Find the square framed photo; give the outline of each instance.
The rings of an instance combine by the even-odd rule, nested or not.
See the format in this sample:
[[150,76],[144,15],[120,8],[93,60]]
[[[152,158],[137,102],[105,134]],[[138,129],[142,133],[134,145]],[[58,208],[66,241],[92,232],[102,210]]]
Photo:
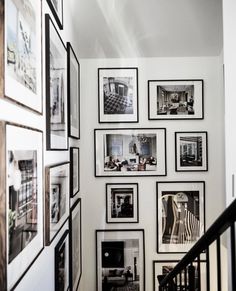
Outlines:
[[0,61],[1,65],[0,70],[0,76],[1,80],[0,85],[0,97],[8,99],[14,102],[38,113],[42,114],[42,78],[41,74],[42,70],[42,46],[41,41],[42,7],[41,0],[37,1],[29,0],[5,0],[0,3],[1,16],[0,23],[0,48],[1,52],[0,57]]
[[47,2],[56,21],[58,26],[62,31],[63,27],[63,0],[47,0]]
[[79,148],[77,147],[70,147],[70,197],[73,198],[79,192],[80,188],[80,175],[79,156]]
[[166,128],[140,128],[142,129],[132,128],[113,129],[94,129],[95,145],[95,177],[111,177],[120,176],[124,177],[129,176],[166,176]]
[[70,43],[68,41],[67,43],[67,49],[68,55],[67,53],[68,61],[67,59],[68,75],[67,77],[68,81],[68,123],[69,129],[68,127],[69,136],[73,138],[79,139],[80,137],[80,65],[75,53]]
[[145,291],[145,256],[144,233],[144,229],[138,229],[112,230],[96,230],[96,257],[97,279],[97,291],[122,289],[123,290],[134,290]]
[[194,131],[192,132],[175,132],[175,169],[177,172],[204,171],[208,171],[208,149],[207,132],[198,132]]
[[69,186],[70,172],[70,165],[69,161],[64,163],[46,167],[45,172],[46,179],[45,200],[45,243],[47,246],[50,245],[53,240],[56,236],[59,231],[65,223],[69,216],[70,202]]
[[0,275],[0,290],[14,290],[24,275],[42,251],[44,246],[44,233],[43,227],[44,223],[43,210],[43,136],[41,131],[15,124],[2,121],[0,123],[0,136],[1,142],[0,151],[1,169],[0,190],[1,211],[0,222],[1,228],[0,243],[1,247],[0,258],[0,265],[3,266]]
[[128,67],[130,68],[98,68],[98,92],[99,116],[99,123],[117,123],[138,122],[138,68]]
[[157,190],[157,199],[156,197],[157,205],[157,253],[184,253],[189,251],[190,249],[205,232],[205,182],[201,181],[188,181],[184,182],[156,182]]
[[195,80],[148,80],[148,116],[149,120],[153,120],[178,119],[204,119],[204,106],[203,99],[204,97],[203,80],[193,79]]
[[106,183],[106,223],[139,223],[139,212],[138,187],[138,183]]
[[46,144],[47,150],[68,150],[68,137],[67,94],[67,50],[58,32],[49,15],[45,14],[45,61],[46,103]]

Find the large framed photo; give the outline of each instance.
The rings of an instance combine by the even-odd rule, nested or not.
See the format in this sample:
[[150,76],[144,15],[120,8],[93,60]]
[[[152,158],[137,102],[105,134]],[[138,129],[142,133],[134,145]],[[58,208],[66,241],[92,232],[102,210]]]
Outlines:
[[95,129],[94,133],[95,137],[95,177],[122,176],[122,177],[129,176],[166,176],[166,130],[163,128],[143,128],[139,129],[135,128],[129,129],[125,128],[119,129],[110,128],[112,129]]
[[64,163],[46,167],[46,175],[45,204],[45,244],[49,246],[59,231],[65,223],[69,216],[69,210],[70,208],[69,203],[70,196],[69,192],[70,166],[69,162]]
[[0,70],[0,97],[6,98],[32,110],[38,113],[42,114],[42,79],[41,75],[42,69],[41,23],[41,0],[37,1],[33,0],[5,0],[0,3],[1,16],[0,21],[0,42],[1,46],[0,63],[1,63]]
[[124,290],[145,291],[145,258],[144,235],[144,229],[138,229],[112,230],[96,230],[96,257],[97,279],[97,291],[114,290]]
[[63,29],[63,0],[47,0],[47,2],[57,23],[58,27],[61,29]]
[[43,227],[43,157],[42,132],[38,130],[2,121],[0,123],[0,137],[1,141],[0,152],[0,158],[1,162],[0,169],[1,173],[0,186],[0,193],[1,209],[0,224],[1,228],[0,243],[1,248],[0,257],[0,266],[2,266],[0,276],[0,290],[13,290],[30,267],[39,255],[43,249],[44,244]]
[[188,181],[186,182],[157,182],[157,250],[158,253],[184,253],[188,251],[205,232],[205,183],[201,181]]
[[98,85],[99,107],[99,122],[101,123],[134,122],[138,122],[138,68],[133,68],[98,68]]
[[47,13],[45,16],[45,61],[46,71],[45,73],[46,79],[46,142],[47,150],[68,150],[68,134],[67,103],[67,50],[58,32],[49,15]]
[[149,120],[182,119],[204,119],[203,100],[203,80],[199,80],[195,79],[196,80],[148,80],[148,116]]
[[73,198],[79,192],[80,188],[80,178],[79,155],[79,148],[77,147],[70,147],[70,197]]
[[181,172],[186,171],[184,172],[197,171],[208,171],[208,151],[207,136],[207,132],[199,132],[193,131],[195,132],[175,132],[175,167],[176,171]]
[[69,136],[78,139],[80,138],[80,65],[75,53],[70,43],[68,41],[67,46],[68,58],[67,62],[68,70],[68,77],[67,75],[68,83],[68,118],[69,116],[68,122],[69,130],[68,128]]
[[139,204],[138,196],[138,183],[106,183],[106,223],[139,223],[139,215],[138,211],[139,209],[138,202]]

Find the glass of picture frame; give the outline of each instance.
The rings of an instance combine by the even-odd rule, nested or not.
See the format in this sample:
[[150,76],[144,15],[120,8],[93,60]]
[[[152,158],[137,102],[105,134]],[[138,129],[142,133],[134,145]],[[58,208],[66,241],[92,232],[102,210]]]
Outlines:
[[79,148],[77,147],[70,147],[70,197],[73,198],[77,195],[76,194],[80,191],[80,175],[79,156]]
[[63,27],[63,0],[47,0],[47,2],[56,21],[58,26],[62,31]]

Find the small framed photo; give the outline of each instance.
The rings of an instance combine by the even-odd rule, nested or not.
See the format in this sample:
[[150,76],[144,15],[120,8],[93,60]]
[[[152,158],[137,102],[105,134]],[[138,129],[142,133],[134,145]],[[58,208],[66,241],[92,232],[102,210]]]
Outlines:
[[70,289],[70,285],[69,258],[69,230],[66,230],[57,244],[55,248],[54,254],[55,258],[55,265],[54,269],[55,275],[55,291],[61,290],[62,291],[69,291]]
[[47,0],[47,2],[56,21],[58,26],[62,31],[63,27],[63,0]]
[[114,230],[111,229],[107,230],[96,230],[96,257],[97,279],[96,291],[123,289],[121,290],[134,290],[145,291],[145,259],[144,236],[144,229],[136,229]]
[[94,133],[95,137],[95,177],[111,177],[120,176],[124,177],[129,176],[166,176],[166,128],[143,128],[139,129],[135,128],[130,129],[126,128],[118,129],[110,128],[108,129],[95,129]]
[[79,192],[80,188],[80,175],[79,156],[79,148],[77,147],[70,147],[70,197],[73,198]]
[[139,215],[138,211],[139,209],[138,202],[139,204],[138,196],[138,183],[106,183],[106,223],[139,223]]
[[68,133],[67,102],[67,50],[58,32],[49,15],[45,14],[45,46],[46,50],[45,55],[45,64],[46,104],[46,144],[47,150],[68,150]]
[[138,122],[138,68],[98,68],[98,86],[99,108],[99,123],[117,123]]
[[194,79],[196,80],[148,80],[148,116],[149,120],[153,120],[178,119],[204,119],[203,100],[203,80]]
[[199,132],[193,131],[195,132],[175,132],[175,168],[177,172],[204,171],[208,171],[208,149],[207,136],[207,132]]
[[189,251],[190,249],[205,232],[205,182],[199,181],[188,181],[184,182],[157,182],[157,238],[157,253],[184,253]]
[[67,53],[68,61],[67,59],[68,72],[68,77],[67,75],[68,82],[68,115],[69,119],[68,122],[69,130],[68,128],[69,135],[70,137],[78,139],[80,138],[80,65],[75,53],[70,43],[68,41],[67,44],[67,49],[68,55]]
[[46,172],[45,177],[46,175],[45,204],[45,243],[47,246],[50,245],[53,240],[68,218],[69,216],[69,197],[70,199],[69,188],[70,166],[69,162],[65,162],[67,163],[57,164],[52,166],[46,167]]

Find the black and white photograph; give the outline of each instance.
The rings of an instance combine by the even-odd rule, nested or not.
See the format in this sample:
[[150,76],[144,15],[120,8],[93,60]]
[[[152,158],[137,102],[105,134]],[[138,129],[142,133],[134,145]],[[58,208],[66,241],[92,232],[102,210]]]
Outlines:
[[46,50],[45,62],[46,68],[46,116],[46,142],[47,150],[68,150],[68,130],[67,97],[67,50],[60,36],[49,15],[45,14],[45,28],[46,36],[45,34]]
[[63,28],[63,1],[65,0],[47,0],[47,2],[56,21],[58,26],[62,31]]
[[139,216],[138,209],[139,211],[138,200],[138,183],[106,183],[106,223],[139,223]]
[[79,154],[79,148],[77,147],[70,147],[70,197],[72,198],[76,196],[80,189],[80,177]]
[[157,182],[157,253],[184,253],[188,251],[205,232],[205,183],[201,181],[171,182]]
[[208,149],[207,136],[207,132],[175,132],[175,145],[176,171],[180,172],[181,171],[189,172],[192,171],[208,171]]
[[203,80],[148,80],[148,114],[149,120],[163,119],[203,119],[204,115],[203,108]]
[[97,291],[118,291],[122,290],[131,291],[145,291],[145,259],[144,236],[144,229],[127,229],[125,230],[96,230],[96,247],[97,251],[96,256],[97,280]]
[[57,223],[59,221],[60,217],[60,208],[61,190],[61,185],[59,184],[52,184],[51,187],[51,197],[50,195],[51,203],[51,223]]
[[141,129],[132,129],[125,128],[121,129],[95,129],[95,176],[166,176],[166,130],[163,128],[155,128],[149,129],[145,128]]
[[101,123],[134,122],[138,122],[138,68],[133,68],[98,68],[98,79],[99,113],[99,122]]

